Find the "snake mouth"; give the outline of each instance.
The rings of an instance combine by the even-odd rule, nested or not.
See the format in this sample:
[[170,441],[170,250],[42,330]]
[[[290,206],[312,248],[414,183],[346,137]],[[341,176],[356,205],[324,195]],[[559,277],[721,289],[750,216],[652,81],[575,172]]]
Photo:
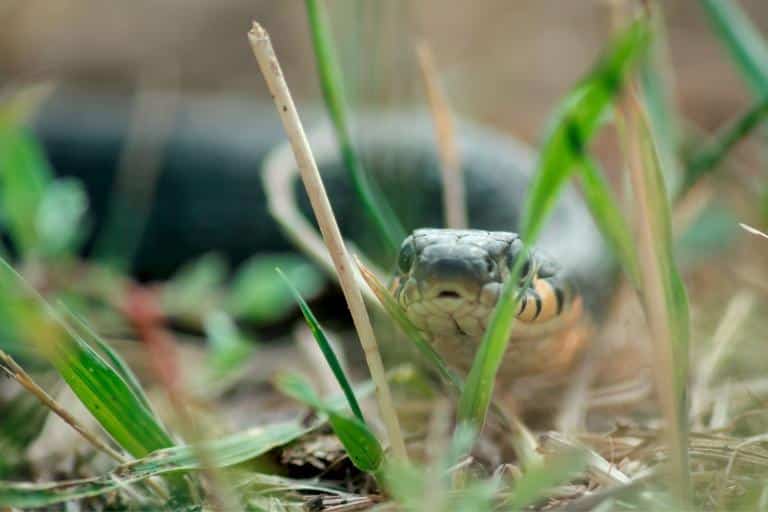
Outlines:
[[401,303],[409,319],[420,329],[434,336],[444,336],[477,338],[482,336],[492,311],[498,301],[501,283],[496,281],[482,283],[454,282],[424,283],[412,278],[406,278],[400,288]]

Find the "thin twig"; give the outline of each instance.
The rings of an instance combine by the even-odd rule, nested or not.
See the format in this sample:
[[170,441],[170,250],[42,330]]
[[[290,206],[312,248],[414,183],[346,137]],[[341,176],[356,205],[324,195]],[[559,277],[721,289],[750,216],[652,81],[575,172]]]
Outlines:
[[339,278],[340,283],[364,352],[372,379],[376,385],[379,408],[395,458],[407,460],[405,445],[392,399],[383,364],[372,327],[355,274],[354,267],[346,249],[304,130],[267,32],[255,21],[248,36],[255,56],[272,95],[295,155],[302,179],[324,240],[328,248]]
[[129,460],[120,453],[111,447],[95,433],[91,432],[84,426],[73,416],[58,404],[54,398],[38,385],[33,380],[20,365],[18,365],[12,357],[4,351],[0,350],[0,369],[4,370],[6,374],[15,380],[41,402],[75,430],[96,449],[103,452],[118,463],[125,463]]
[[768,234],[765,233],[753,227],[743,223],[739,223],[740,227],[741,227],[748,232],[754,235],[755,235],[768,239]]
[[424,41],[417,46],[417,51],[425,89],[433,121],[443,181],[443,204],[446,226],[455,229],[464,229],[468,227],[468,220],[464,182],[460,156],[456,138],[455,123],[444,91],[439,80],[432,52]]
[[[337,277],[333,262],[323,241],[316,229],[301,213],[294,188],[295,179],[298,173],[295,160],[289,144],[283,144],[274,149],[267,155],[263,167],[262,178],[269,212],[288,238],[305,254],[332,276]],[[310,142],[317,160],[321,162],[335,154],[336,145],[330,125],[313,131],[310,135]],[[382,276],[383,272],[352,247],[350,247],[357,257],[365,261],[367,268],[374,269],[377,276]],[[376,298],[367,286],[362,288],[364,296],[371,304],[379,305]],[[362,283],[362,277],[358,281]]]

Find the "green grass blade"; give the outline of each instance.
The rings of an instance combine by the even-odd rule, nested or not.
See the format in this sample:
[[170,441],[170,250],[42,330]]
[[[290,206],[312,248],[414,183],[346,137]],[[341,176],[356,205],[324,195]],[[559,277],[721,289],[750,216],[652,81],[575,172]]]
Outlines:
[[6,262],[0,260],[0,321],[2,334],[31,343],[53,365],[83,403],[104,428],[123,449],[137,457],[143,456],[154,450],[171,446],[173,442],[157,419],[120,375],[81,338],[79,334],[36,294]]
[[376,437],[364,422],[354,417],[350,418],[344,416],[339,413],[330,405],[317,396],[309,382],[303,377],[293,374],[284,374],[279,377],[276,384],[280,391],[300,402],[311,407],[328,416],[331,426],[344,447],[351,461],[362,471],[373,473],[378,471],[384,459],[384,451]]
[[47,187],[38,208],[36,222],[36,228],[39,239],[40,251],[51,261],[76,254],[81,245],[86,239],[88,200],[87,194],[82,183],[75,178],[63,178],[51,181]]
[[343,160],[357,196],[361,202],[367,216],[385,243],[385,247],[393,256],[396,252],[400,243],[405,237],[405,232],[394,213],[367,175],[360,157],[355,150],[351,137],[340,69],[335,54],[327,16],[321,4],[316,0],[305,1],[320,82],[329,115],[333,124]]
[[421,354],[438,372],[440,376],[459,393],[463,388],[463,384],[460,378],[450,369],[443,359],[424,338],[419,330],[407,317],[405,313],[389,291],[378,279],[375,274],[370,271],[358,262],[358,266],[364,279],[386,311],[388,315],[400,328]]
[[746,14],[734,0],[700,0],[702,6],[714,28],[717,35],[723,43],[737,68],[753,91],[760,97],[768,93],[768,44]]
[[605,112],[621,89],[622,84],[640,56],[646,52],[651,40],[648,22],[642,19],[635,22],[617,36],[592,71],[566,96],[557,112],[551,129],[542,146],[537,172],[532,183],[523,212],[521,232],[526,243],[533,243],[555,204],[560,191],[586,152],[588,144],[603,119]]
[[60,309],[64,315],[72,321],[69,324],[77,333],[81,339],[92,346],[96,347],[106,361],[123,379],[130,388],[138,400],[149,410],[153,410],[150,402],[138,378],[122,357],[99,335],[91,328],[87,321],[70,309],[64,303],[60,303]]
[[[67,501],[105,494],[129,484],[153,477],[181,471],[201,470],[201,465],[196,456],[197,450],[189,446],[178,446],[156,451],[144,457],[119,466],[103,476],[63,482],[35,483],[0,482],[0,506],[27,508],[48,506]],[[257,427],[206,443],[206,452],[211,454],[213,464],[220,468],[237,465],[260,456],[275,448],[293,441],[316,428],[321,422],[317,421],[307,426],[297,419],[264,427]]]
[[516,263],[512,268],[492,314],[491,319],[476,354],[458,404],[458,418],[460,423],[467,423],[479,432],[484,424],[492,398],[496,374],[500,366],[509,341],[519,301],[518,285],[525,257],[519,257]]
[[240,374],[246,367],[256,347],[254,342],[243,335],[234,321],[229,315],[220,311],[213,311],[204,318],[204,329],[208,343],[206,366],[208,376],[202,380],[207,382],[205,387],[217,386]]
[[[589,75],[570,92],[562,103],[539,157],[538,168],[523,212],[522,231],[526,243],[533,243],[556,202],[559,193],[574,170],[584,159],[589,141],[596,131],[605,112],[612,102],[633,65],[647,49],[650,41],[650,30],[646,21],[640,20],[633,23],[615,39]],[[509,342],[518,302],[517,283],[524,258],[519,258],[502,291],[472,365],[458,407],[459,419],[475,426],[479,430],[484,423],[492,397],[495,377]]]
[[349,380],[346,375],[328,339],[314,314],[299,292],[281,270],[277,269],[278,273],[289,287],[299,306],[307,324],[315,339],[325,359],[332,371],[347,400],[349,406],[353,413],[359,421],[365,423],[364,417]]
[[545,497],[547,492],[553,487],[566,481],[584,468],[586,461],[586,454],[576,451],[571,453],[567,453],[543,462],[529,467],[525,472],[522,477],[516,480],[512,490],[513,494],[509,501],[507,510],[514,511],[519,511],[533,504],[538,500]]
[[632,97],[628,119],[629,146],[632,150],[632,183],[638,209],[638,250],[641,257],[642,293],[646,314],[654,341],[656,384],[666,422],[672,472],[672,485],[681,507],[690,504],[691,490],[688,454],[688,406],[687,393],[689,358],[690,317],[686,290],[677,268],[673,248],[670,207],[664,185],[655,137],[642,104]]
[[601,232],[632,282],[635,286],[639,286],[639,273],[635,246],[630,229],[603,174],[594,160],[585,156],[580,167],[581,187],[586,203]]
[[17,250],[25,257],[29,255],[38,248],[39,240],[37,225],[39,208],[53,175],[42,149],[34,138],[21,127],[6,122],[0,124],[0,194],[4,221],[10,236]]
[[669,58],[668,38],[662,9],[656,2],[652,2],[652,15],[653,39],[650,49],[640,68],[639,79],[643,88],[644,98],[654,132],[658,134],[659,154],[663,164],[665,186],[671,198],[676,196],[682,184],[683,176],[680,159],[680,137],[679,114],[674,105],[674,95],[672,91],[672,68]]
[[722,161],[736,144],[751,133],[768,115],[768,91],[762,98],[756,102],[742,115],[718,134],[713,141],[699,149],[689,158],[686,170],[685,183],[682,191],[688,190],[705,175],[715,170]]

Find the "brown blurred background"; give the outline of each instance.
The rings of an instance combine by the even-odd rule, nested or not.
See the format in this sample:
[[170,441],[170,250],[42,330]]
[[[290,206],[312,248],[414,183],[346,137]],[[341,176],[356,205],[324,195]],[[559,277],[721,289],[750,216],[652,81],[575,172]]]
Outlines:
[[[610,0],[482,0],[471,3],[459,0],[366,1],[334,0],[328,2],[353,99],[372,95],[393,105],[422,101],[413,49],[415,41],[424,38],[433,49],[453,105],[460,112],[512,132],[530,141],[536,139],[556,99],[586,70],[610,29]],[[291,85],[300,99],[317,98],[318,92],[303,4],[300,0],[135,0],[130,2],[83,0],[4,0],[0,5],[0,75],[4,87],[42,80],[57,80],[113,90],[132,90],[142,78],[179,90],[248,95],[264,94],[264,88],[245,38],[251,19],[257,19],[271,32]],[[669,0],[664,3],[679,99],[686,116],[706,128],[714,127],[746,107],[749,98],[694,0]],[[740,1],[759,28],[768,31],[768,3],[763,0]]]

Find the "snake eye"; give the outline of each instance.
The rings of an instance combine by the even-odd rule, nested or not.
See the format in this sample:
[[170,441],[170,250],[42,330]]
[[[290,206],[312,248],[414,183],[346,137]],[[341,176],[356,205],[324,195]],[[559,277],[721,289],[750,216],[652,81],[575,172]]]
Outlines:
[[415,255],[415,248],[411,237],[408,237],[403,243],[399,251],[397,264],[400,272],[406,274],[410,271]]
[[518,238],[513,241],[508,248],[507,259],[507,265],[509,270],[512,271],[517,263],[519,258],[524,258],[520,272],[520,282],[523,283],[529,280],[533,267],[532,257],[525,248],[521,240]]

